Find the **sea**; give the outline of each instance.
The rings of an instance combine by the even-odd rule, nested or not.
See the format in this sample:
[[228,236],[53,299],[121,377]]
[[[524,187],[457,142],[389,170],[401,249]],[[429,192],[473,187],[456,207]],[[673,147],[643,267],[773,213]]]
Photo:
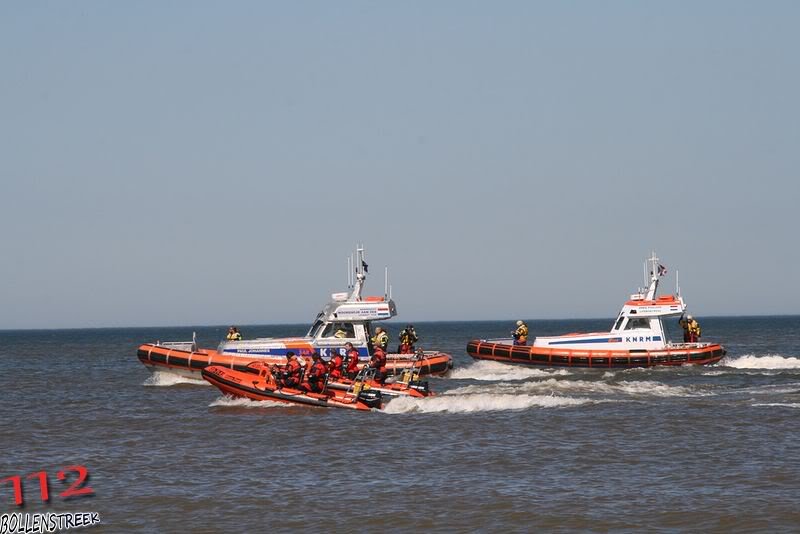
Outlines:
[[[88,532],[381,532],[800,532],[800,316],[760,317],[699,317],[705,341],[721,341],[728,353],[718,365],[622,370],[536,368],[473,360],[464,352],[469,339],[508,337],[515,321],[415,323],[422,347],[451,353],[456,365],[449,377],[429,378],[434,398],[391,400],[383,411],[359,412],[230,399],[205,382],[151,373],[135,357],[139,343],[196,338],[201,346],[216,347],[229,325],[214,326],[0,331],[0,511],[4,516],[94,513],[99,520]],[[529,320],[531,336],[609,329],[611,320]],[[303,335],[308,325],[239,326],[245,337]],[[388,323],[393,340],[406,323]],[[679,339],[678,325],[670,324],[671,338]]]

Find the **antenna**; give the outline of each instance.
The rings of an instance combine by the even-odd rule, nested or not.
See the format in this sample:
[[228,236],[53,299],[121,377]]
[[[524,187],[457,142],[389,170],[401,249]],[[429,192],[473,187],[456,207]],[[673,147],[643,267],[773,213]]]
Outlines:
[[678,297],[680,298],[681,295],[679,283],[679,271],[676,270],[676,292]]
[[388,266],[386,266],[385,269],[385,286],[384,297],[387,297],[389,293],[388,274]]

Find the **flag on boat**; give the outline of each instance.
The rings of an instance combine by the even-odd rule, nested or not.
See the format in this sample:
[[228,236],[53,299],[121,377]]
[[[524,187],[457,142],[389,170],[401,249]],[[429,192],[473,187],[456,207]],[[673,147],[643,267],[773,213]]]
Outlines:
[[362,261],[362,267],[365,273],[368,273],[368,265],[363,259]]
[[660,264],[658,266],[658,276],[665,276],[667,273],[667,268],[664,266]]

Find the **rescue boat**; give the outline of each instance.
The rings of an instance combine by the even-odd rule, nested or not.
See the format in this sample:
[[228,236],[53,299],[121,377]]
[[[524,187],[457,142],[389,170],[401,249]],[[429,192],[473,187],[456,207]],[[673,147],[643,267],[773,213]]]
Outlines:
[[240,371],[214,365],[204,367],[201,372],[202,378],[216,387],[224,394],[259,401],[266,400],[319,407],[353,409],[363,411],[382,408],[382,396],[380,391],[372,390],[362,382],[356,382],[349,388],[344,390],[340,389],[324,388],[322,392],[316,393],[300,386],[299,388],[283,387],[277,382],[266,366],[255,372]]
[[[396,305],[389,293],[387,279],[384,296],[361,296],[367,273],[367,265],[364,259],[364,249],[359,247],[350,270],[349,292],[331,294],[331,301],[325,305],[304,337],[278,338],[260,338],[249,340],[223,340],[216,349],[198,347],[195,337],[190,341],[144,343],[138,347],[137,354],[140,361],[151,371],[158,370],[193,378],[200,378],[202,369],[208,366],[221,366],[233,370],[246,371],[248,364],[256,360],[269,364],[282,365],[285,361],[286,353],[292,351],[302,359],[309,357],[314,352],[319,352],[324,360],[328,360],[336,353],[346,355],[345,343],[350,342],[358,352],[363,365],[369,360],[372,348],[371,340],[373,323],[397,316]],[[412,369],[424,375],[443,375],[453,368],[453,360],[449,354],[433,349],[411,354],[387,353],[387,372],[391,375],[400,375],[404,370]]]
[[705,365],[718,363],[727,352],[719,343],[707,342],[673,342],[669,340],[663,322],[665,318],[682,316],[686,311],[686,305],[677,286],[675,295],[656,296],[660,278],[667,273],[654,253],[646,262],[650,266],[649,287],[639,289],[623,306],[609,332],[583,333],[573,333],[560,336],[536,337],[532,345],[516,345],[513,339],[472,340],[467,343],[467,354],[476,359],[550,367],[628,368],[692,364]]

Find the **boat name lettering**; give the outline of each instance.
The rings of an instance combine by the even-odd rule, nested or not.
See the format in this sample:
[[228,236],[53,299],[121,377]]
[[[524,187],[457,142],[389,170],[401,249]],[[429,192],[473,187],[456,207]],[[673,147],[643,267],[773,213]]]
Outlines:
[[625,342],[648,342],[653,341],[652,336],[626,336],[625,338]]

